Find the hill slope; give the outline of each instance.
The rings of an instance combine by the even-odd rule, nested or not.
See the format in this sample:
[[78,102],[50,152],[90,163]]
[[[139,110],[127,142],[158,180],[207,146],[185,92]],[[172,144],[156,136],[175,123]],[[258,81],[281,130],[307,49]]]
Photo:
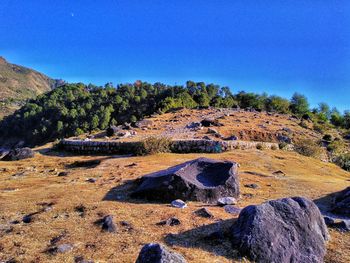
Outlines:
[[9,63],[2,57],[0,57],[0,118],[7,115],[11,113],[21,105],[23,101],[29,98],[33,98],[58,86],[63,81],[52,79],[45,75],[34,70],[21,66]]

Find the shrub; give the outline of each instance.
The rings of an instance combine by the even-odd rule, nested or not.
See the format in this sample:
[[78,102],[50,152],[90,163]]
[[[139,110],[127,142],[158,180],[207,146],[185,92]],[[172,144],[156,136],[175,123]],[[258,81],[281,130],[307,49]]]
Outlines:
[[303,128],[308,129],[308,125],[306,121],[304,120],[303,120],[298,124]]
[[346,144],[341,140],[334,140],[327,146],[327,150],[332,153],[332,154],[337,155],[344,153],[346,149]]
[[338,156],[335,160],[335,163],[342,168],[347,171],[350,171],[350,153],[345,153],[347,154],[342,154]]
[[328,141],[326,142],[331,142],[332,140],[332,135],[328,134],[326,134],[323,136],[323,140]]
[[271,148],[271,150],[277,150],[278,149],[276,145],[272,145]]
[[264,150],[264,145],[262,143],[258,143],[256,146],[256,149],[260,150]]
[[318,143],[310,139],[302,139],[300,140],[295,142],[294,147],[295,151],[302,155],[312,157],[320,157],[321,151],[322,151],[320,145],[319,147]]
[[286,142],[282,142],[280,143],[279,144],[279,149],[284,150],[287,146],[288,144]]
[[172,141],[168,138],[164,137],[149,137],[141,141],[139,145],[136,149],[136,154],[139,155],[148,155],[152,154],[170,152],[171,142]]

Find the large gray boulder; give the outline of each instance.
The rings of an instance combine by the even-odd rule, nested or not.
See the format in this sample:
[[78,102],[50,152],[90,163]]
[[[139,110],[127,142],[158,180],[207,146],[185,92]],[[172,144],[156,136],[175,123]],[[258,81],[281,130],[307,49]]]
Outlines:
[[170,251],[165,247],[162,245],[155,243],[149,243],[151,244],[146,244],[141,250],[139,255],[136,261],[136,263],[186,263],[186,261],[183,257],[183,256],[177,253]]
[[4,161],[15,161],[30,158],[34,157],[34,151],[29,148],[17,148],[8,152],[1,160]]
[[314,262],[322,262],[326,251],[325,243],[329,237],[326,225],[317,206],[311,201],[305,198],[299,197],[295,197],[269,201],[260,205],[252,205],[247,207],[242,210],[237,221],[234,224],[232,228],[232,235],[233,245],[239,250],[241,254],[247,256],[252,260],[257,262],[268,263],[301,262],[305,263]]
[[341,215],[350,217],[350,187],[347,187],[347,188],[335,194],[333,207],[332,210],[333,213]]
[[141,178],[137,189],[132,193],[132,197],[141,198],[164,202],[170,202],[176,199],[199,201],[209,203],[216,203],[219,198],[228,196],[239,197],[239,183],[236,163],[228,161],[220,161],[204,158],[199,158],[170,168],[147,175]]

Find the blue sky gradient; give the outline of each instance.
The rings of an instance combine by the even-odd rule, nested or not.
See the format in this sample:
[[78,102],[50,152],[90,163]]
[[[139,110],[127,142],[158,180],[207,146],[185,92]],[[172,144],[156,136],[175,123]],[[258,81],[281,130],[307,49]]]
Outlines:
[[229,86],[234,93],[241,90],[281,95],[288,98],[296,91],[307,95],[313,107],[323,101],[342,110],[350,109],[350,1],[345,0],[263,1],[223,0],[207,1],[187,0],[167,1],[161,0],[137,1],[133,0],[95,1],[62,0],[58,1],[0,0],[0,54],[11,62],[31,67],[54,78],[62,78],[70,82],[81,82],[102,85],[110,81],[115,84],[134,81],[138,79],[150,82],[160,81],[169,84],[184,84],[186,80],[211,82]]

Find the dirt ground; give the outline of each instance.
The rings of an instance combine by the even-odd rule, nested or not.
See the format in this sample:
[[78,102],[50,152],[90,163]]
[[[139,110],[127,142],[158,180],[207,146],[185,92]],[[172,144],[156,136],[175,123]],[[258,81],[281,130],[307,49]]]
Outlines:
[[[239,258],[237,251],[233,250],[228,239],[223,242],[217,242],[204,237],[220,227],[227,228],[237,216],[226,213],[223,208],[190,201],[186,209],[171,208],[168,204],[153,203],[128,199],[130,181],[148,173],[160,170],[202,156],[215,159],[236,161],[239,165],[241,192],[242,196],[237,205],[242,208],[251,204],[257,204],[272,199],[294,196],[303,196],[313,199],[319,199],[331,193],[339,191],[350,185],[350,174],[331,164],[314,159],[301,156],[293,152],[265,150],[240,150],[219,154],[161,154],[143,157],[103,156],[73,156],[57,154],[43,150],[32,159],[13,162],[0,162],[0,262],[13,259],[17,262],[73,262],[79,257],[96,262],[135,262],[142,245],[151,242],[159,242],[182,254],[188,262],[237,262],[246,260]],[[350,233],[342,233],[335,230],[330,230],[331,239],[327,246],[326,262],[350,262]],[[93,223],[105,215],[113,215],[117,228],[117,233],[106,233]],[[214,215],[214,219],[207,219],[196,216],[192,212],[204,206]],[[158,226],[156,223],[174,216],[182,222],[179,226]],[[52,253],[51,247],[60,244],[72,244],[73,249],[65,253]],[[101,164],[92,164],[88,167],[77,167],[76,161],[97,160],[101,160]],[[38,211],[42,211],[34,216],[31,223],[22,223],[23,216]],[[255,183],[259,185],[258,190],[244,187],[246,183]],[[68,172],[68,176],[57,176],[62,171]],[[91,178],[97,179],[94,183],[86,181]],[[273,175],[280,170],[285,174]]]

